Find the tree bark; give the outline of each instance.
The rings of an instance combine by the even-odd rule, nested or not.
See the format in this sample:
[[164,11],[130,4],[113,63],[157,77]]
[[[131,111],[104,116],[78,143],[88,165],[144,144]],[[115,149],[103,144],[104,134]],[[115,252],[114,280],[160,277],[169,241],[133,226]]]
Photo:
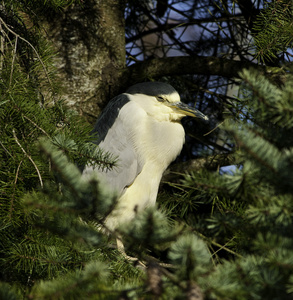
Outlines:
[[70,6],[60,14],[51,15],[47,18],[46,25],[49,37],[58,53],[55,59],[55,63],[57,68],[57,72],[63,87],[63,97],[67,104],[72,106],[82,114],[87,116],[90,121],[94,121],[97,114],[110,98],[117,94],[119,87],[118,81],[120,76],[120,71],[124,69],[126,61],[125,55],[124,1],[110,0],[105,1],[101,0],[87,0],[81,5],[74,4]]
[[129,79],[129,82],[142,81],[153,78],[158,78],[163,76],[174,75],[196,74],[203,75],[217,75],[229,78],[239,78],[239,73],[245,68],[247,69],[252,68],[256,69],[262,73],[270,75],[280,75],[284,74],[283,69],[276,67],[268,67],[260,65],[247,61],[236,61],[223,58],[200,56],[177,56],[179,57],[156,58],[137,63],[131,66],[125,71],[126,75]]
[[280,73],[281,68],[267,67],[246,61],[236,61],[215,57],[189,56],[156,58],[136,63],[126,68],[125,35],[124,13],[125,5],[124,0],[87,0],[81,5],[71,5],[60,14],[51,15],[47,18],[46,25],[49,38],[53,43],[57,53],[55,60],[58,75],[63,86],[63,99],[82,115],[85,115],[88,121],[93,123],[101,111],[111,98],[126,90],[132,84],[148,80],[158,80],[164,76],[192,74],[215,75],[231,78],[239,78],[239,72],[244,68],[255,68],[261,72],[272,75],[282,82],[284,73]]

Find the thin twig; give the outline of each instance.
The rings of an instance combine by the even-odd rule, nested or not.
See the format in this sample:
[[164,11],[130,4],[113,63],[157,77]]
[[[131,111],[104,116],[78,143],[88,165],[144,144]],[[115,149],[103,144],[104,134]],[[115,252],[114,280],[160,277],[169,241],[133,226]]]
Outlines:
[[[233,237],[223,245],[220,245],[220,244],[213,242],[218,245],[215,246],[219,247],[219,249],[215,251],[214,252],[212,255],[215,256],[219,251],[224,250],[229,252],[229,250],[231,254],[232,253],[234,255],[239,255],[237,254],[233,251],[226,247],[231,242],[236,238],[234,237]],[[241,255],[237,257],[242,257]]]
[[14,182],[14,185],[15,187],[18,179],[18,176],[21,164],[22,164],[23,160],[21,160],[17,168],[16,174]]
[[204,134],[203,135],[203,136],[207,136],[208,135],[218,128],[219,127],[224,123],[224,121],[220,123],[214,128],[208,132]]
[[[4,69],[3,68],[4,60],[4,45],[5,39],[3,35],[1,34],[0,37],[0,54],[1,52],[0,59],[0,70]],[[1,24],[0,25],[0,31],[1,33],[3,32]]]
[[13,158],[13,156],[7,149],[1,141],[0,140],[0,144],[2,147],[6,152],[9,156]]
[[36,127],[41,131],[48,137],[50,138],[49,134],[43,129],[36,124],[36,123],[26,116],[27,115],[22,114],[23,117],[29,121]]
[[9,27],[3,20],[4,19],[0,18],[0,21],[8,31],[14,35],[15,35],[15,37],[20,39],[26,43],[32,48],[41,64],[44,70],[48,81],[51,86],[52,86],[51,80],[50,79],[46,68],[42,60],[34,46],[27,40],[26,39],[22,37],[11,29]]
[[195,230],[193,230],[195,233],[205,240],[209,242],[213,245],[219,247],[219,248],[228,252],[240,258],[242,258],[242,255],[241,255],[234,251],[226,247],[227,243],[224,245],[222,245],[212,240],[199,232]]
[[21,145],[17,137],[14,129],[11,131],[13,131],[13,135],[16,142],[24,153],[28,158],[31,162],[35,168],[37,172],[39,179],[41,187],[43,187],[43,183],[40,172],[38,168],[35,163],[31,157],[25,150]]
[[14,68],[14,64],[16,56],[17,48],[18,36],[16,36],[15,45],[13,52],[12,62],[10,76],[9,85],[9,89],[10,89],[12,81],[13,72]]

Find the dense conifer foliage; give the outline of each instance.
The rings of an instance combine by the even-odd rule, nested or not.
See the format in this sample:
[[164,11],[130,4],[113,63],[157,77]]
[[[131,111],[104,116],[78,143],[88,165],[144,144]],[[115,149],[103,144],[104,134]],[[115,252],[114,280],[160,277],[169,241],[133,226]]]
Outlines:
[[[56,52],[46,38],[40,17],[49,12],[64,12],[68,7],[85,4],[81,1],[11,1],[0,1],[0,299],[244,299],[293,299],[293,175],[292,171],[293,163],[293,84],[292,70],[285,57],[290,57],[290,47],[292,42],[291,7],[288,2],[267,3],[253,11],[257,17],[247,23],[255,40],[255,58],[261,58],[258,67],[242,69],[239,75],[239,95],[233,99],[229,97],[213,110],[207,103],[214,91],[206,92],[204,104],[213,115],[213,122],[222,121],[206,132],[206,136],[216,132],[211,139],[199,141],[195,156],[205,161],[192,168],[181,168],[175,179],[165,181],[160,193],[157,207],[148,209],[137,215],[134,221],[109,234],[103,230],[104,220],[116,205],[116,197],[108,194],[95,175],[86,181],[81,175],[80,167],[87,162],[105,168],[113,168],[119,159],[98,149],[90,134],[92,126],[62,99],[62,83],[58,78],[55,58]],[[183,90],[192,78],[189,73],[181,77],[167,75],[160,79],[175,84]],[[122,236],[126,253],[136,259],[130,259],[116,248],[116,238]],[[158,1],[157,14],[163,15],[170,5],[167,1]],[[128,23],[139,14],[130,14],[133,4],[130,0],[127,7]],[[228,157],[232,157],[233,165],[223,170]],[[137,24],[128,24],[128,39]],[[266,70],[262,63],[273,64],[276,68]],[[240,0],[239,7],[243,13],[243,19],[247,16]],[[188,160],[186,152],[181,158]],[[207,38],[202,48],[207,48]],[[187,162],[178,161],[183,166]]]

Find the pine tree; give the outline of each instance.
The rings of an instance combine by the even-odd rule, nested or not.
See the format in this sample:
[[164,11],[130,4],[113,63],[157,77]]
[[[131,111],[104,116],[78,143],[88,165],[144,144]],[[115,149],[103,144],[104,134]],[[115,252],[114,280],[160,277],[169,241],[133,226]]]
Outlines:
[[[58,95],[60,88],[55,78],[51,48],[42,37],[39,26],[29,29],[20,12],[40,9],[34,3],[25,1],[9,1],[1,5],[1,54],[0,107],[0,133],[1,137],[0,146],[0,200],[1,206],[0,213],[1,217],[0,234],[1,269],[0,274],[1,281],[5,282],[1,299],[5,299],[14,293],[7,288],[14,283],[17,288],[16,298],[27,293],[35,280],[52,278],[64,270],[70,270],[83,263],[87,255],[72,248],[72,243],[65,241],[57,235],[42,232],[38,226],[42,227],[43,219],[37,227],[36,221],[41,219],[41,215],[37,214],[31,215],[26,214],[24,204],[25,194],[31,191],[35,198],[39,197],[46,198],[45,193],[39,194],[37,190],[41,190],[57,179],[52,175],[50,162],[41,158],[38,143],[40,137],[45,136],[72,159],[81,163],[88,159],[88,153],[93,151],[96,147],[89,142],[90,127],[73,112],[66,109]],[[95,156],[91,155],[93,162],[106,162],[108,155],[103,156],[98,150]],[[47,6],[56,9],[60,7],[60,2],[47,2]]]
[[[116,161],[110,154],[101,152],[93,143],[89,133],[91,129],[76,115],[67,109],[58,97],[58,86],[55,81],[48,46],[40,36],[29,34],[11,6],[6,5],[6,14],[22,35],[18,35],[2,18],[1,24],[5,34],[5,46],[1,61],[0,104],[0,199],[1,203],[0,210],[0,299],[7,299],[202,299],[292,299],[293,287],[293,237],[291,231],[293,217],[292,154],[292,79],[288,74],[282,86],[277,86],[268,78],[254,70],[244,70],[241,75],[243,82],[241,96],[231,107],[223,128],[229,137],[235,156],[235,169],[225,173],[206,170],[189,174],[182,182],[172,185],[172,193],[165,192],[159,202],[159,207],[142,212],[131,224],[126,224],[110,235],[101,230],[105,219],[115,205],[115,196],[108,194],[95,176],[87,180],[83,179],[78,166],[87,162],[106,168],[112,168]],[[114,247],[117,235],[122,235],[127,254],[137,257],[144,267],[136,261],[130,261]],[[52,5],[58,1],[47,1],[48,5]]]
[[254,23],[254,42],[256,46],[257,56],[260,60],[265,61],[271,61],[275,60],[277,61],[284,60],[284,57],[280,56],[290,56],[290,52],[287,52],[288,47],[292,47],[292,41],[293,43],[292,34],[293,30],[292,21],[292,5],[290,1],[282,0],[283,1],[264,2],[264,7]]
[[[100,229],[104,219],[115,204],[115,200],[102,191],[97,179],[93,178],[87,182],[83,181],[76,165],[70,162],[59,148],[50,141],[40,141],[40,149],[51,162],[52,169],[57,171],[62,187],[59,191],[57,183],[46,184],[43,189],[26,194],[22,199],[26,218],[32,223],[35,231],[47,233],[42,235],[43,244],[52,245],[48,240],[53,239],[55,249],[39,249],[42,259],[28,266],[36,271],[31,274],[35,284],[28,294],[30,298],[55,299],[77,299],[83,295],[90,299],[126,297],[160,297],[166,299],[197,296],[200,300],[204,296],[209,299],[290,299],[292,291],[292,213],[291,155],[289,138],[292,128],[291,108],[292,79],[288,78],[284,87],[278,88],[262,75],[252,71],[243,71],[242,76],[245,85],[240,105],[248,107],[243,114],[228,123],[225,129],[230,133],[236,144],[235,154],[239,163],[235,171],[227,174],[209,173],[192,174],[187,177],[183,185],[185,192],[189,194],[190,203],[196,201],[198,213],[204,205],[207,215],[195,216],[185,213],[186,225],[180,224],[157,210],[148,210],[139,215],[134,222],[118,230],[124,237],[127,253],[131,253],[146,264],[147,272],[142,271],[109,246],[109,239]],[[54,275],[50,277],[35,275],[49,268]],[[23,251],[27,243],[34,256],[38,247],[32,250],[31,241],[23,244]]]

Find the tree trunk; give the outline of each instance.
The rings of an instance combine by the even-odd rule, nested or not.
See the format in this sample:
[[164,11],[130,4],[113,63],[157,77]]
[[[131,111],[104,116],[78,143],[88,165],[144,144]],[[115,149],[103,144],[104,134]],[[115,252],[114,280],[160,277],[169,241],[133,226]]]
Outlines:
[[90,122],[94,122],[99,112],[105,105],[110,98],[117,93],[120,87],[119,83],[120,71],[125,68],[125,37],[124,14],[124,1],[110,0],[105,1],[101,0],[87,0],[81,5],[74,4],[70,6],[60,14],[56,14],[47,18],[46,26],[50,40],[52,41],[57,53],[55,60],[58,75],[63,87],[62,95],[68,105],[72,106],[83,115],[85,115]]
[[218,57],[189,56],[156,58],[136,63],[126,69],[125,36],[125,29],[124,18],[125,4],[124,0],[87,0],[80,4],[71,5],[61,13],[56,13],[47,17],[46,26],[49,37],[55,47],[57,54],[55,61],[57,68],[57,72],[63,87],[62,95],[67,103],[93,123],[100,112],[111,98],[124,91],[129,85],[149,79],[157,79],[169,75],[193,74],[218,75],[230,78],[239,76],[239,72],[244,68],[256,68],[262,72],[274,76],[273,81],[282,82],[283,71],[278,68],[272,68],[259,65],[249,62],[235,61]]

